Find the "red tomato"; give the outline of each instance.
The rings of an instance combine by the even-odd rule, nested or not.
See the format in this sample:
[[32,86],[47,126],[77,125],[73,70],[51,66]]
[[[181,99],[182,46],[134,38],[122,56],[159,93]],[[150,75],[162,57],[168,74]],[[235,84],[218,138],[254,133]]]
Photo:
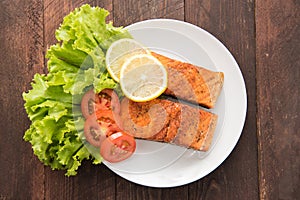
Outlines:
[[81,101],[81,109],[83,116],[87,119],[94,113],[96,104],[99,102],[99,97],[94,92],[92,88],[91,90],[87,91],[84,95]]
[[108,110],[106,109],[112,110],[115,114],[119,114],[120,112],[120,102],[118,97],[116,93],[111,89],[105,89],[101,91],[98,96],[99,96],[99,101],[98,108],[101,110]]
[[119,162],[126,159],[132,155],[136,148],[136,143],[134,137],[124,132],[119,131],[113,134],[106,138],[103,142],[100,149],[100,153],[103,158],[107,161],[112,163]]
[[95,116],[93,115],[92,115],[86,119],[84,126],[84,134],[86,138],[87,141],[92,145],[96,147],[100,147],[102,143],[106,138],[106,130],[103,130],[103,129],[97,121]]
[[117,125],[120,125],[120,116],[118,115],[114,115],[114,113],[110,110],[97,110],[95,113],[96,118],[97,122],[102,128],[102,129],[106,129],[106,136],[108,136],[112,134],[113,133],[120,131],[122,129]]
[[[97,116],[96,114],[92,115],[86,119],[84,126],[84,134],[86,138],[89,143],[96,147],[100,147],[104,139],[108,136],[112,134],[121,130],[118,125],[114,122],[112,111],[108,110],[103,110],[105,111],[97,111]],[[101,114],[98,113],[101,112]]]
[[91,90],[87,91],[83,97],[81,103],[81,108],[83,116],[87,119],[90,116],[97,110],[112,110],[117,116],[120,112],[120,104],[119,99],[116,93],[111,89],[106,89],[102,90],[99,94],[95,94],[92,88]]

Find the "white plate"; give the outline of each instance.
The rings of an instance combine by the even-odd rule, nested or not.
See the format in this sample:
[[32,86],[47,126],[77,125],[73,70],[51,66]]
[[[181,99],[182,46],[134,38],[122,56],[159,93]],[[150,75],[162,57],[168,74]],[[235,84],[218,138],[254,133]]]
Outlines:
[[210,150],[206,153],[190,150],[173,145],[144,141],[138,141],[136,153],[128,159],[122,162],[115,164],[104,162],[112,171],[124,178],[132,182],[146,186],[159,187],[174,187],[190,183],[204,177],[218,167],[227,157],[233,149],[237,142],[241,134],[245,119],[247,107],[247,102],[245,85],[242,74],[236,61],[224,45],[208,32],[198,27],[188,23],[180,21],[167,19],[156,19],[139,22],[126,27],[134,38],[152,50],[170,57],[184,61],[216,71],[220,71],[224,72],[225,77],[223,89],[218,100],[215,109],[209,110],[219,116],[215,133]]

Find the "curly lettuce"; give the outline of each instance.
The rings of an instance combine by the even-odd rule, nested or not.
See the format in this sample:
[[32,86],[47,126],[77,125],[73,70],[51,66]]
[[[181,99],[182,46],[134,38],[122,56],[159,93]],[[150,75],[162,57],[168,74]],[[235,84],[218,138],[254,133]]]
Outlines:
[[35,155],[46,165],[53,169],[59,169],[66,170],[66,176],[76,175],[78,168],[84,159],[92,159],[94,164],[99,164],[102,160],[99,153],[92,153],[98,150],[89,145],[84,139],[83,132],[84,120],[80,110],[80,104],[81,98],[85,91],[93,87],[96,93],[105,88],[117,89],[118,85],[110,76],[107,71],[105,65],[105,54],[111,43],[118,39],[122,38],[131,37],[129,33],[121,27],[114,27],[111,22],[107,24],[105,20],[109,12],[104,9],[87,5],[83,5],[72,12],[64,18],[63,22],[55,34],[58,43],[49,48],[46,55],[48,74],[35,74],[31,84],[33,89],[23,93],[24,105],[29,118],[32,122],[29,128],[24,135],[24,140],[30,142]]

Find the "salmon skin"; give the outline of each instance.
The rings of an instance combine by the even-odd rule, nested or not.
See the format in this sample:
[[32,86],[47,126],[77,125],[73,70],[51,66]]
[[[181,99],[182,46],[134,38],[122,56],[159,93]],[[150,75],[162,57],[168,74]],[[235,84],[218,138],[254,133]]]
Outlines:
[[220,94],[223,84],[224,80],[224,76],[223,72],[214,72],[198,66],[191,64],[172,59],[154,52],[150,53],[159,60],[166,68],[168,72],[168,87],[164,93],[165,94],[197,104],[207,108],[213,108]]
[[196,107],[165,99],[158,98],[147,102],[134,102],[126,98],[121,101],[121,118],[123,125],[123,130],[131,134],[136,138],[160,142],[169,143],[201,151],[206,151],[209,149],[217,122],[217,115],[214,114]]

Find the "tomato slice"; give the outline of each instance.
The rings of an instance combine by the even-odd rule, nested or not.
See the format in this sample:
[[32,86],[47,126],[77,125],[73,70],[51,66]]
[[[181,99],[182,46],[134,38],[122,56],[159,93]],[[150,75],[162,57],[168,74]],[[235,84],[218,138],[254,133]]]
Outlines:
[[99,96],[94,93],[93,89],[92,89],[88,91],[87,91],[82,98],[81,103],[81,109],[83,116],[87,119],[94,113],[96,104],[99,102]]
[[103,142],[100,149],[100,153],[103,158],[107,161],[112,163],[119,162],[128,158],[132,155],[136,148],[136,143],[134,137],[124,132],[120,131],[113,134],[106,138]]
[[106,133],[106,136],[112,135],[111,134],[116,132],[121,131],[120,121],[120,116],[118,115],[114,115],[114,113],[110,110],[97,110],[95,114],[97,122],[103,130],[106,130],[105,135]]
[[106,138],[106,132],[107,130],[100,126],[100,125],[97,121],[96,117],[93,115],[92,115],[86,119],[84,126],[84,134],[86,138],[87,141],[92,145],[96,147],[100,147],[102,143]]
[[99,94],[95,94],[92,88],[91,90],[87,91],[83,97],[81,103],[81,108],[83,116],[87,119],[89,116],[93,115],[96,110],[111,110],[116,114],[114,115],[119,115],[120,111],[120,104],[119,99],[116,93],[111,89],[106,89],[102,90]]
[[105,89],[101,91],[98,96],[99,98],[99,103],[97,106],[98,109],[101,110],[112,110],[115,114],[119,114],[120,112],[120,102],[118,96],[114,90],[110,89]]
[[99,147],[101,146],[101,144],[106,137],[116,132],[121,131],[121,128],[117,125],[120,123],[116,123],[115,118],[117,117],[118,119],[120,115],[116,115],[116,117],[113,116],[113,114],[111,110],[98,110],[97,112],[87,118],[84,125],[84,133],[86,138],[88,142],[94,146]]
[[111,89],[106,89],[102,90],[98,95],[94,93],[93,89],[86,92],[82,99],[81,103],[81,107],[82,113],[86,120],[84,127],[84,134],[88,142],[94,146],[100,147],[105,138],[110,135],[121,130],[120,109],[120,104],[119,99],[116,93]]
[[119,114],[116,114],[110,110],[97,110],[95,113],[98,123],[106,123],[111,124],[112,127],[116,127],[115,132],[119,131],[121,130],[123,126],[122,127],[122,122]]

